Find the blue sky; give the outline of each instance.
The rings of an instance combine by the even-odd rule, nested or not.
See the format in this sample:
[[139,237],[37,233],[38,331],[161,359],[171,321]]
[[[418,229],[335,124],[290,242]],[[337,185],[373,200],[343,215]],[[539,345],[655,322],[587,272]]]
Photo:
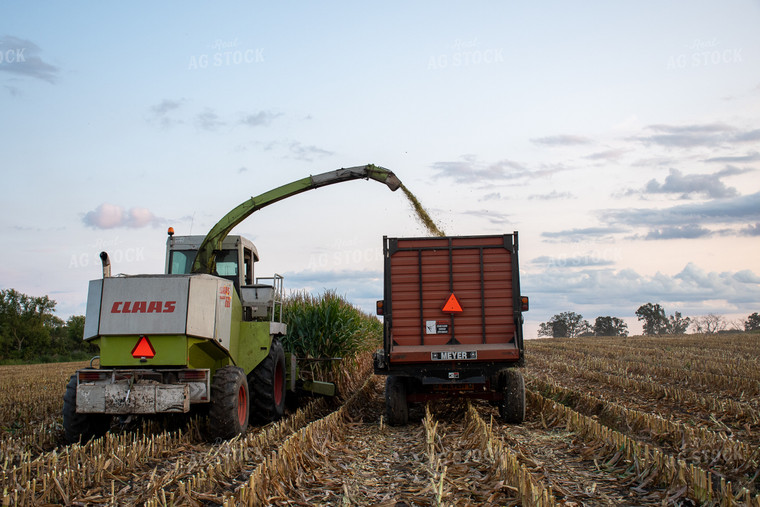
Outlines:
[[[109,250],[117,273],[149,273],[163,270],[166,228],[171,224],[179,234],[204,234],[229,209],[252,196],[310,174],[372,162],[395,171],[449,234],[484,234],[520,231],[522,288],[532,301],[525,334],[534,337],[538,324],[563,311],[575,311],[591,321],[603,314],[625,318],[632,332],[641,332],[633,312],[648,301],[689,316],[717,313],[736,321],[760,308],[760,1],[674,2],[427,2],[362,5],[346,2],[296,3],[223,2],[104,3],[4,2],[0,28],[0,168],[2,172],[0,286],[55,299],[60,317],[84,313],[87,281],[100,276],[97,252]],[[424,235],[403,195],[371,182],[358,181],[309,192],[256,213],[234,231],[255,241],[262,257],[257,274],[282,273],[290,289],[335,290],[369,311],[381,296],[381,236]]]

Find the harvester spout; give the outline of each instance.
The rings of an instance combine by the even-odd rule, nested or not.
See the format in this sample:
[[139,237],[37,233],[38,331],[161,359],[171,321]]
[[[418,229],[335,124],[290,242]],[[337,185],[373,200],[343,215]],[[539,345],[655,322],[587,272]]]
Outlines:
[[367,166],[367,177],[386,184],[390,189],[391,191],[395,191],[401,186],[401,182],[394,173],[384,168],[379,167],[372,165]]
[[199,249],[192,267],[192,273],[206,273],[213,274],[215,267],[215,252],[221,250],[223,241],[233,228],[257,210],[281,200],[306,191],[337,183],[358,179],[371,179],[386,184],[393,192],[401,186],[401,181],[390,170],[371,164],[366,165],[340,169],[304,178],[263,193],[242,203],[227,214],[210,230]]

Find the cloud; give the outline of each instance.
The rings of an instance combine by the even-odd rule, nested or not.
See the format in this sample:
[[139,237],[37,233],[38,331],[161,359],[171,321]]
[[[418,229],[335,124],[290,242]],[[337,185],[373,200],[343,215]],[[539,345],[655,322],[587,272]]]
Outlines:
[[436,172],[435,177],[452,179],[458,183],[468,183],[472,184],[499,181],[507,181],[545,176],[549,176],[562,171],[571,169],[560,164],[550,165],[543,165],[538,169],[531,169],[524,165],[515,161],[505,159],[489,164],[481,162],[473,155],[463,155],[459,161],[441,161],[433,163],[431,167]]
[[749,195],[722,199],[715,199],[702,203],[684,204],[662,209],[613,209],[599,210],[597,213],[601,219],[609,223],[630,226],[650,226],[654,227],[673,226],[682,226],[698,223],[703,225],[708,224],[737,224],[760,221],[760,192]]
[[542,232],[541,236],[550,240],[562,242],[578,242],[590,240],[604,240],[611,239],[612,234],[627,232],[628,229],[620,227],[591,227],[587,228],[577,228],[568,230],[552,232]]
[[159,116],[163,116],[179,108],[182,104],[184,100],[175,100],[165,99],[158,104],[151,107],[151,111],[155,114]]
[[321,157],[330,156],[334,154],[333,152],[319,148],[313,145],[306,146],[299,142],[295,141],[290,143],[289,150],[293,157],[299,160],[312,161],[317,157]]
[[183,99],[177,100],[165,99],[150,108],[151,120],[159,122],[164,127],[168,127],[175,123],[183,123],[172,118],[173,114],[180,109],[185,101]]
[[605,255],[600,255],[594,252],[583,255],[565,256],[567,255],[543,256],[537,257],[530,261],[533,265],[542,265],[547,268],[566,267],[572,268],[577,267],[601,267],[614,265],[615,261]]
[[521,273],[521,287],[523,294],[531,296],[533,318],[538,310],[546,314],[537,318],[541,321],[548,320],[554,314],[564,311],[575,311],[585,314],[584,308],[595,313],[586,317],[591,319],[595,315],[612,315],[633,316],[639,306],[648,302],[663,304],[667,313],[677,310],[687,315],[702,314],[714,307],[716,313],[725,313],[727,306],[736,313],[756,311],[756,303],[760,298],[760,276],[749,270],[734,272],[706,272],[690,262],[677,274],[669,275],[658,272],[652,275],[642,275],[630,269],[615,270],[609,269],[571,269],[555,264],[553,268],[537,273]]
[[713,232],[705,228],[695,224],[687,224],[689,225],[677,226],[670,226],[659,229],[652,229],[644,238],[648,240],[673,239],[692,239],[711,236]]
[[760,222],[753,225],[751,224],[744,228],[739,231],[741,236],[752,236],[750,237],[760,236]]
[[83,223],[88,226],[97,229],[109,229],[122,227],[139,228],[151,225],[158,225],[164,221],[156,216],[146,208],[136,207],[126,210],[120,206],[108,203],[103,203],[94,210],[87,212],[82,219]]
[[7,72],[18,76],[29,77],[37,79],[53,84],[58,80],[59,68],[43,61],[39,54],[41,51],[39,47],[31,41],[11,36],[5,36],[0,39],[0,52],[3,56],[2,62],[0,62],[0,71]]
[[744,270],[734,273],[734,279],[742,283],[756,284],[760,284],[760,276],[756,275],[752,271],[748,270]]
[[500,192],[494,192],[486,194],[477,200],[480,202],[495,200],[499,200],[503,199]]
[[585,145],[594,142],[590,139],[582,136],[570,135],[557,135],[553,136],[529,139],[532,143],[553,146]]
[[652,144],[668,147],[686,148],[703,147],[715,147],[727,142],[737,143],[742,142],[755,142],[760,140],[760,129],[747,131],[743,131],[722,123],[714,123],[698,125],[664,125],[660,124],[647,126],[648,130],[655,132],[651,135],[633,138],[647,145]]
[[680,199],[687,199],[694,194],[701,195],[712,198],[721,198],[732,197],[738,194],[734,187],[727,187],[720,179],[725,176],[736,174],[736,171],[727,170],[711,174],[697,174],[685,175],[676,169],[670,169],[670,173],[665,179],[663,184],[654,179],[650,180],[644,187],[643,192],[650,194],[680,194]]
[[244,117],[239,123],[250,126],[264,126],[268,125],[276,118],[283,115],[280,113],[275,113],[268,111],[261,111],[255,114],[249,114]]
[[753,151],[741,156],[732,156],[716,157],[705,159],[704,162],[734,163],[746,163],[751,162],[760,161],[760,155],[757,151]]
[[612,149],[604,151],[594,153],[590,155],[585,156],[584,158],[592,160],[617,160],[630,150],[620,148],[622,149]]
[[740,133],[734,136],[733,140],[737,142],[753,142],[760,141],[760,129]]
[[510,215],[503,213],[499,213],[492,210],[485,210],[473,210],[461,212],[461,213],[479,218],[483,218],[487,219],[491,223],[497,225],[505,225],[514,221],[509,219]]
[[554,190],[547,194],[534,194],[529,196],[528,199],[533,200],[548,200],[569,199],[575,197],[571,193],[567,192],[558,192]]
[[210,109],[206,109],[205,111],[196,115],[196,121],[202,129],[211,131],[216,130],[216,128],[225,124],[220,118],[217,114]]

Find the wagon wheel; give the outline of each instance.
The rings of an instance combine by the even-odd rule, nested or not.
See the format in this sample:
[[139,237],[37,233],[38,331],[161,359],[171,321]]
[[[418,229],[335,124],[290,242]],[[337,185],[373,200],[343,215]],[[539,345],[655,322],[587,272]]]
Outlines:
[[386,406],[386,416],[390,425],[404,425],[408,423],[409,415],[407,396],[407,384],[404,377],[392,376],[387,376],[385,392]]
[[501,417],[505,422],[513,424],[520,424],[524,421],[525,415],[525,392],[524,379],[520,370],[516,368],[510,368],[502,372],[503,386],[503,398],[499,405],[499,412]]

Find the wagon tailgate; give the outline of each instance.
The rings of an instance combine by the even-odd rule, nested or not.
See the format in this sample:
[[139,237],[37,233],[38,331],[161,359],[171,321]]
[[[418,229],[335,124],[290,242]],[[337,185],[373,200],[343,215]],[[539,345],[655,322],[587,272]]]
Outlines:
[[517,345],[517,326],[515,320],[515,303],[520,301],[513,282],[513,272],[517,271],[517,254],[512,235],[433,238],[386,239],[386,301],[390,301],[388,312],[392,325],[390,329],[390,359],[392,363],[428,362],[438,360],[517,361],[521,355]]

